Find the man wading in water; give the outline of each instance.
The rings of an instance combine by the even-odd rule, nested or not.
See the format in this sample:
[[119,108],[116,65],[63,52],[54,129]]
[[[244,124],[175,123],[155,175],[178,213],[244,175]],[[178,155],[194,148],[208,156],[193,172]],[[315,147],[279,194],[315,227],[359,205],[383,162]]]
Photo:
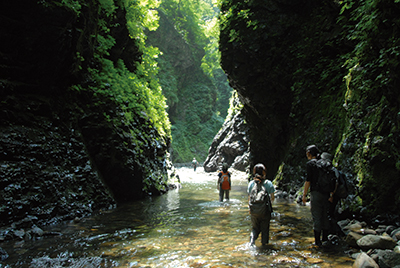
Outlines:
[[219,198],[220,202],[223,202],[224,198],[224,194],[228,202],[229,200],[229,193],[231,189],[231,175],[229,171],[228,170],[228,166],[225,162],[222,167],[222,172],[219,172],[218,176],[217,187],[219,191]]
[[303,203],[305,204],[307,200],[307,193],[310,188],[311,194],[311,212],[313,220],[313,227],[314,233],[315,243],[318,247],[322,247],[321,236],[322,232],[322,241],[327,241],[328,239],[329,222],[328,218],[329,200],[330,197],[329,192],[326,193],[320,189],[317,185],[320,174],[317,166],[317,162],[320,158],[319,150],[317,146],[313,145],[307,146],[306,153],[307,159],[309,160],[306,165],[306,172],[307,170],[306,180],[304,184]]

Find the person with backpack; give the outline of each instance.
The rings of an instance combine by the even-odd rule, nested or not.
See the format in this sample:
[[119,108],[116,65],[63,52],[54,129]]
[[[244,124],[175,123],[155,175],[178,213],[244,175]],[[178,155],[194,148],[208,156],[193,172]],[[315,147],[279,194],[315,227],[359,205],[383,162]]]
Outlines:
[[219,198],[220,202],[223,202],[224,198],[224,194],[225,196],[225,197],[229,202],[229,193],[231,189],[231,175],[229,171],[228,170],[229,167],[228,166],[225,162],[222,167],[222,171],[218,173],[218,176],[217,187],[219,190]]
[[250,236],[250,246],[255,246],[255,242],[261,232],[261,242],[263,246],[269,243],[269,234],[270,224],[272,209],[272,203],[270,203],[274,201],[274,194],[275,190],[274,186],[270,180],[266,179],[266,167],[260,163],[255,165],[253,169],[253,173],[254,179],[249,182],[247,191],[249,196],[249,210],[251,217],[252,230]]
[[307,200],[307,195],[309,188],[311,193],[311,212],[313,220],[313,226],[315,245],[322,247],[321,236],[322,233],[322,241],[328,241],[329,227],[329,220],[328,216],[329,204],[332,198],[336,185],[334,179],[335,173],[330,162],[320,157],[318,146],[311,145],[306,148],[306,154],[308,161],[306,165],[306,172],[307,170],[306,180],[304,184],[303,203],[305,204]]
[[[329,201],[328,217],[330,224],[330,234],[342,236],[345,235],[337,223],[338,219],[337,213],[338,209],[338,204],[341,199],[345,199],[348,194],[348,189],[346,175],[342,172],[335,168],[334,167],[336,179],[336,185],[335,189],[331,195]],[[325,160],[332,164],[332,155],[328,153],[321,153],[321,159],[327,159]]]

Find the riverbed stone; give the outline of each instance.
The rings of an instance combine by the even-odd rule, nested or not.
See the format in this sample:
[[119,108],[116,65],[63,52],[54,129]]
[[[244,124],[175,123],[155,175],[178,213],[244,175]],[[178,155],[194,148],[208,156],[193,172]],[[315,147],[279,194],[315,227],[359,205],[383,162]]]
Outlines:
[[384,228],[378,228],[372,231],[376,232],[374,233],[377,234],[381,235],[386,232],[386,227]]
[[277,198],[282,198],[284,199],[288,197],[288,193],[285,191],[277,190],[274,195],[276,199]]
[[337,222],[338,226],[343,230],[344,230],[344,228],[350,224],[350,220],[348,219],[343,219],[345,220],[341,220]]
[[396,227],[392,225],[388,225],[386,228],[385,232],[388,234],[391,234],[393,230],[397,229],[396,228]]
[[360,248],[364,250],[373,249],[393,249],[396,245],[396,241],[394,241],[391,237],[382,235],[381,236],[377,235],[367,235],[357,240],[357,244]]
[[374,250],[373,254],[371,256],[379,266],[381,268],[391,268],[397,266],[395,265],[400,265],[400,253],[397,253],[391,250],[381,250],[377,249],[379,250]]
[[345,241],[349,246],[357,248],[359,247],[357,243],[357,241],[363,237],[364,236],[360,234],[355,232],[351,232],[346,236]]
[[376,262],[369,256],[366,253],[362,252],[361,252],[353,264],[352,268],[380,268]]
[[351,231],[361,233],[360,230],[364,228],[365,226],[366,228],[366,223],[363,222],[353,221],[348,224],[348,225],[343,228],[343,230],[347,231]]
[[25,236],[25,231],[22,229],[18,230],[13,230],[14,239],[15,238],[16,238],[20,240],[23,240]]
[[396,228],[398,229],[394,229],[390,234],[390,235],[394,240],[399,241],[400,241],[400,228]]
[[34,227],[29,231],[32,236],[40,237],[44,235],[44,231],[40,228],[36,226],[32,226]]
[[6,260],[9,256],[8,254],[4,249],[0,248],[0,260],[2,261]]
[[361,234],[366,235],[370,234],[372,235],[383,234],[384,231],[383,230],[378,232],[378,231],[373,229],[367,228],[363,228],[359,230]]

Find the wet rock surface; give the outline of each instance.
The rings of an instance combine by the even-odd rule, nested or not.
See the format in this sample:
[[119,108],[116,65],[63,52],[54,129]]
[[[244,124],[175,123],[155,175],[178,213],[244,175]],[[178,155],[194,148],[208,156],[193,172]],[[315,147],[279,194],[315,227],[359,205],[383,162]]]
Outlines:
[[[1,120],[2,134],[0,138],[2,152],[0,174],[2,178],[0,191],[2,202],[0,209],[1,227],[11,226],[13,235],[5,235],[6,238],[23,238],[28,235],[22,231],[37,225],[49,224],[86,216],[98,210],[112,208],[116,203],[105,185],[99,178],[97,171],[93,168],[80,133],[71,126],[71,122],[62,119],[55,113],[42,111],[51,111],[52,109],[49,105],[39,100],[31,100],[27,101],[15,99],[15,102],[8,102],[11,106],[6,106],[9,117]],[[40,230],[34,227],[32,235],[40,235]],[[0,236],[9,233],[11,231],[2,231]]]
[[247,132],[248,130],[242,114],[238,113],[230,119],[226,120],[220,131],[216,135],[210,147],[208,156],[203,165],[205,172],[214,172],[221,168],[222,164],[226,163],[233,168],[242,171],[244,171],[249,168],[249,155],[248,136]]
[[[0,111],[0,240],[11,239],[22,240],[49,235],[57,235],[40,231],[42,226],[62,222],[75,221],[101,210],[108,210],[120,203],[162,193],[168,190],[167,180],[169,175],[173,176],[172,164],[167,159],[169,141],[160,135],[146,116],[138,116],[126,124],[125,112],[119,104],[104,96],[99,96],[88,90],[72,90],[69,86],[80,85],[84,88],[96,85],[87,68],[102,69],[99,61],[94,55],[98,44],[93,38],[97,33],[100,19],[98,2],[87,3],[80,11],[80,18],[70,9],[47,3],[23,0],[19,2],[2,2],[1,7],[4,15],[0,17],[0,22],[5,26],[0,31],[4,38],[0,45],[0,92],[2,97]],[[115,46],[109,50],[109,59],[115,62],[123,60],[129,70],[134,71],[140,56],[134,39],[130,38],[126,26],[125,9],[119,8],[115,17],[108,21],[112,25],[110,34],[115,38]]]
[[[97,114],[101,111],[89,110],[77,113],[75,105],[64,105],[58,98],[43,100],[39,98],[27,100],[21,98],[11,97],[3,107],[9,116],[1,120],[0,152],[1,200],[0,213],[1,223],[0,238],[5,239],[24,239],[33,235],[40,235],[38,229],[30,230],[34,227],[65,221],[69,221],[85,217],[97,211],[114,208],[118,202],[140,199],[149,194],[159,194],[168,190],[167,179],[173,176],[173,165],[164,157],[168,146],[158,136],[156,130],[144,123],[144,118],[138,119],[136,128],[140,129],[144,146],[140,155],[135,151],[140,149],[133,143],[134,139],[128,130],[136,126],[125,126],[125,128],[117,128]],[[118,117],[117,108],[113,115]],[[48,101],[53,101],[55,105],[50,105]],[[143,183],[147,178],[146,189]]]
[[342,229],[346,236],[344,239],[349,246],[355,250],[362,250],[359,252],[355,252],[352,257],[356,258],[353,267],[357,268],[368,267],[388,268],[389,267],[400,267],[400,253],[399,249],[400,245],[400,241],[398,235],[400,231],[399,226],[389,225],[380,225],[375,228],[371,227],[368,227],[367,223],[354,220],[344,220],[337,223]]

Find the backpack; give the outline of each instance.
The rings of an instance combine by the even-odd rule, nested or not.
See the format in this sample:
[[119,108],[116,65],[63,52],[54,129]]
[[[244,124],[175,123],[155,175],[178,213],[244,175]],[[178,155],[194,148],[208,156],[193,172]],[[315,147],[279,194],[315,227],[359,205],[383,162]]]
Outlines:
[[230,189],[229,180],[229,176],[228,174],[230,173],[226,172],[227,173],[221,172],[222,176],[220,178],[220,186],[222,190],[228,190]]
[[336,190],[335,195],[340,198],[345,198],[348,196],[349,192],[349,190],[347,182],[347,178],[345,174],[343,172],[339,171],[338,185]]
[[272,211],[272,206],[269,195],[264,186],[262,181],[256,180],[255,180],[251,190],[250,189],[249,198],[249,203],[250,213],[254,215],[262,215],[267,213],[267,212],[271,213]]
[[321,159],[315,162],[318,170],[318,178],[316,184],[316,190],[322,193],[328,193],[333,192],[335,191],[336,183],[337,183],[336,168],[332,166],[333,165],[329,162]]

